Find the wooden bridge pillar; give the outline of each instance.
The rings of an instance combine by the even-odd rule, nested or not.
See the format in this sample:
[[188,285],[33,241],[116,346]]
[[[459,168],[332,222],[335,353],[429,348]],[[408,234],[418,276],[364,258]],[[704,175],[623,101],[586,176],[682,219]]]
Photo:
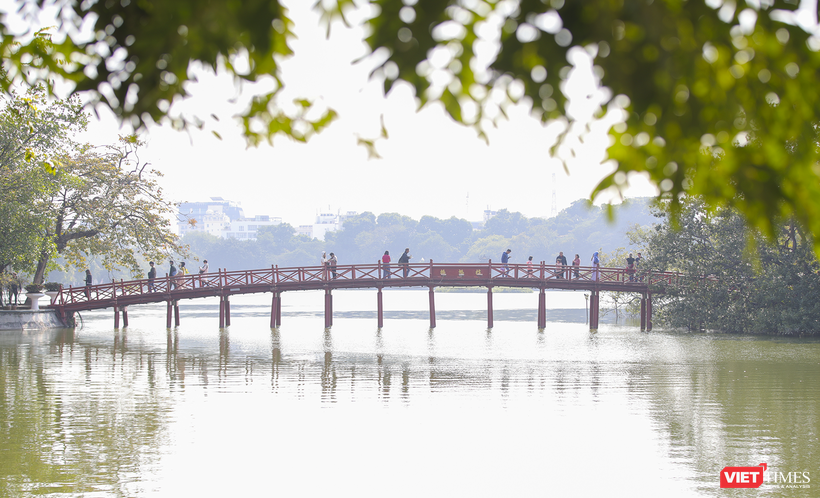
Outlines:
[[435,303],[434,292],[434,288],[430,286],[429,291],[429,299],[430,321],[430,328],[432,329],[436,327]]
[[174,317],[174,323],[175,327],[179,327],[180,323],[179,307],[178,302],[179,301],[174,301],[173,303]]
[[172,326],[172,301],[168,300],[167,303],[166,327],[169,330]]
[[127,328],[129,326],[128,319],[128,308],[129,307],[126,306],[122,307],[122,313],[123,327]]
[[120,323],[119,308],[115,304],[114,309],[114,326],[115,330],[120,328]]
[[328,328],[332,326],[332,295],[330,289],[325,289],[325,306],[324,310],[325,322],[325,328]]
[[280,317],[279,313],[281,297],[281,293],[274,290],[272,300],[271,307],[270,328],[275,328],[279,327],[280,323]]
[[640,327],[641,331],[646,331],[646,295],[642,295],[640,302]]
[[383,328],[383,296],[382,289],[380,286],[377,290],[377,326],[379,329]]
[[219,328],[224,328],[230,326],[230,309],[229,296],[225,295],[220,296],[219,314]]
[[652,302],[651,293],[647,294],[646,313],[646,331],[652,331]]
[[539,292],[538,311],[537,326],[540,331],[546,328],[546,300],[545,289],[541,288]]
[[600,292],[596,290],[591,291],[590,302],[589,316],[590,328],[591,331],[597,331],[599,322],[599,304]]
[[276,327],[280,327],[282,322],[281,312],[282,308],[282,292],[278,292],[277,294],[278,296],[277,300],[276,313]]
[[488,287],[487,296],[487,319],[488,321],[487,326],[488,330],[493,328],[493,300],[492,287]]

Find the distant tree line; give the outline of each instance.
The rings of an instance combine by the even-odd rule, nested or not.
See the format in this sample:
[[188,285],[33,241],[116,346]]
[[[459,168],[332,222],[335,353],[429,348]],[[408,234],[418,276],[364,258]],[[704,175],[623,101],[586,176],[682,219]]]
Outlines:
[[631,227],[657,222],[649,210],[650,199],[632,199],[612,208],[614,217],[610,217],[609,208],[591,206],[584,200],[577,201],[553,218],[529,218],[520,213],[502,209],[477,231],[468,220],[452,217],[447,220],[425,215],[419,221],[397,213],[374,214],[368,211],[346,220],[342,230],[327,233],[324,241],[297,234],[295,229],[288,224],[259,228],[256,240],[223,239],[203,233],[190,233],[182,239],[197,260],[208,259],[211,269],[224,268],[231,270],[263,268],[276,264],[281,267],[318,265],[323,251],[336,253],[340,264],[375,264],[387,250],[396,261],[405,248],[410,248],[414,263],[432,260],[442,262],[485,262],[490,259],[498,261],[502,252],[512,248],[512,262],[524,264],[530,255],[535,262],[545,261],[552,265],[560,250],[571,260],[575,253],[581,254],[582,264],[589,264],[592,252],[607,248],[624,247],[630,243],[626,233]]

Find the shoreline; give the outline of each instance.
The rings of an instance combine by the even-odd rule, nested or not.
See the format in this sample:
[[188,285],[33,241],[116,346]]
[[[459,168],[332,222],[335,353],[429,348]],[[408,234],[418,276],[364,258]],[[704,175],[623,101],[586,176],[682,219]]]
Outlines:
[[20,309],[16,310],[0,310],[0,332],[11,331],[40,330],[55,328],[65,328],[65,325],[60,320],[56,310],[50,309],[43,309],[33,311],[29,309]]

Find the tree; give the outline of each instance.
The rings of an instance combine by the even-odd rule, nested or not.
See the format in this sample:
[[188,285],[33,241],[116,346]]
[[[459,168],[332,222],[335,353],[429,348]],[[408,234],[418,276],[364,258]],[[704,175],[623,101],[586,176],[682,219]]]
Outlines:
[[[476,240],[471,246],[464,257],[460,258],[462,262],[477,263],[485,263],[489,260],[500,262],[502,252],[509,248],[511,240],[501,235],[491,235]],[[520,258],[517,262],[524,262]],[[512,257],[518,256],[513,254]]]
[[41,211],[35,208],[36,201],[49,194],[53,186],[49,177],[60,165],[56,156],[74,150],[73,135],[85,127],[87,120],[78,99],[50,101],[42,88],[34,87],[23,95],[11,94],[2,98],[2,109],[0,113],[0,214],[0,273],[10,266],[20,270],[30,268],[39,256],[40,234],[48,220]]
[[66,153],[74,148],[73,137],[77,132],[84,130],[87,124],[87,117],[78,98],[51,100],[42,86],[33,86],[23,95],[12,92],[2,97],[3,108],[0,114],[0,172],[7,172],[28,163],[37,163],[52,172],[58,165],[54,163],[57,155]]
[[425,262],[430,260],[444,262],[452,262],[457,260],[459,255],[459,251],[446,242],[444,238],[438,233],[429,232],[419,236],[417,241],[413,245],[413,250],[416,255],[414,262],[422,262],[423,257]]
[[365,212],[356,216],[346,219],[342,230],[325,233],[325,245],[328,253],[332,251],[349,262],[355,261],[374,262],[381,253],[375,251],[379,250],[379,246],[374,248],[372,244],[379,242],[367,234],[376,230],[376,216],[370,212]]
[[[794,19],[798,0],[718,2],[672,0],[641,2],[534,0],[476,2],[425,0],[409,4],[403,0],[331,0],[315,4],[328,30],[336,20],[350,26],[350,9],[360,9],[369,55],[381,62],[373,76],[383,79],[386,92],[399,82],[410,83],[421,106],[439,102],[455,121],[475,127],[480,136],[514,104],[525,101],[540,121],[561,120],[565,131],[552,152],[565,159],[571,158],[600,118],[614,140],[608,154],[619,166],[596,190],[625,187],[629,173],[643,172],[674,202],[682,192],[703,196],[709,206],[732,205],[770,236],[776,236],[775,219],[791,214],[814,235],[820,235],[820,188],[813,169],[818,160],[816,116],[820,114],[820,92],[814,80],[820,65],[820,41]],[[72,2],[60,4],[60,28],[53,44],[50,32],[16,35],[0,21],[6,90],[18,81],[51,83],[56,75],[73,84],[76,92],[87,94],[92,104],[110,107],[119,118],[139,126],[151,121],[170,121],[178,127],[202,123],[198,116],[168,115],[171,102],[186,96],[186,85],[199,65],[232,75],[238,82],[272,81],[273,90],[257,96],[240,118],[251,145],[281,133],[303,141],[329,124],[336,114],[329,109],[310,119],[311,103],[303,99],[288,113],[278,98],[282,88],[281,61],[290,55],[295,26],[278,0],[210,0],[206,6],[195,0],[141,2]],[[572,77],[585,71],[596,85],[573,96]],[[52,4],[44,0],[19,2],[31,17]],[[72,26],[93,25],[94,36],[82,38],[72,31]],[[593,110],[583,111],[577,102],[587,100]]]
[[135,136],[122,137],[120,144],[96,149],[88,147],[83,149],[76,155],[61,158],[62,165],[49,179],[52,183],[49,194],[34,205],[48,220],[39,234],[41,242],[33,281],[41,283],[54,255],[63,255],[70,266],[83,265],[87,255],[101,256],[104,268],[111,270],[125,264],[134,276],[142,273],[135,254],[142,254],[145,258],[158,259],[170,253],[186,253],[185,249],[178,244],[177,237],[170,229],[170,218],[175,212],[175,206],[164,199],[156,178],[162,175],[139,160],[138,149],[141,144]]
[[[606,291],[606,294],[612,304],[616,321],[617,321],[622,311],[629,315],[636,315],[639,311],[640,297],[633,293],[629,292]],[[632,253],[622,246],[610,252],[599,251],[600,266],[604,268],[625,268],[627,256]]]
[[0,189],[4,198],[0,204],[0,273],[10,267],[16,269],[30,268],[37,259],[40,242],[40,232],[43,228],[45,220],[41,213],[31,208],[35,202],[49,187],[40,168],[28,164],[24,167],[0,171]]
[[472,223],[464,219],[459,219],[454,216],[444,220],[436,218],[432,216],[422,216],[418,224],[418,230],[421,232],[433,232],[438,234],[443,237],[446,243],[455,248],[461,249],[466,247],[473,233]]
[[519,212],[510,212],[506,209],[502,209],[485,223],[484,231],[487,233],[499,234],[507,237],[511,237],[528,229],[528,219]]
[[648,258],[643,266],[656,270],[666,269],[686,272],[689,276],[682,286],[669,287],[664,294],[654,294],[658,301],[658,320],[668,325],[696,330],[710,330],[723,332],[795,335],[814,335],[820,333],[820,266],[812,250],[813,242],[800,228],[788,223],[782,223],[781,240],[791,241],[794,226],[796,245],[772,243],[741,217],[737,211],[728,208],[712,213],[702,200],[684,199],[678,227],[673,230],[666,206],[659,214],[664,221],[648,235]]
[[270,226],[260,226],[257,233],[257,242],[266,247],[271,252],[275,254],[283,252],[290,249],[293,244],[293,240],[296,235],[296,231],[293,226],[287,223]]

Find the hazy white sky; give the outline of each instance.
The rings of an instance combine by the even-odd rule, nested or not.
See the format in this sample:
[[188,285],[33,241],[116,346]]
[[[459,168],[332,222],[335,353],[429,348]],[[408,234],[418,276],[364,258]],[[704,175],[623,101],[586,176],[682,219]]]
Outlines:
[[[365,53],[360,33],[337,25],[328,41],[309,2],[288,2],[298,38],[291,46],[296,55],[283,64],[283,74],[289,97],[306,97],[336,110],[341,116],[331,127],[304,145],[279,136],[272,145],[246,149],[239,126],[230,118],[242,107],[227,101],[239,95],[231,80],[203,72],[189,90],[194,95],[179,107],[204,117],[215,113],[221,121],[208,123],[205,131],[179,132],[155,125],[141,135],[148,144],[141,156],[164,174],[163,189],[175,201],[199,201],[214,196],[240,201],[247,215],[277,215],[293,225],[312,223],[318,211],[398,212],[417,219],[424,215],[480,220],[484,209],[519,211],[529,217],[550,216],[553,189],[559,211],[577,199],[588,197],[595,184],[613,168],[603,163],[608,138],[603,134],[585,145],[586,155],[571,165],[569,175],[548,153],[556,134],[555,127],[544,126],[527,114],[526,106],[519,106],[491,133],[489,146],[478,138],[474,130],[453,123],[438,106],[418,112],[408,86],[399,86],[385,99],[380,81],[368,81],[369,65],[351,63]],[[114,143],[118,133],[127,133],[105,114],[93,121],[83,139],[94,144]],[[381,159],[368,159],[367,151],[356,143],[357,136],[372,138],[378,136],[381,114],[391,138],[378,144]],[[631,178],[633,187],[629,195],[653,195],[655,190],[640,178]],[[253,91],[246,87],[238,100],[242,103]],[[210,130],[218,131],[223,140],[216,139]]]

